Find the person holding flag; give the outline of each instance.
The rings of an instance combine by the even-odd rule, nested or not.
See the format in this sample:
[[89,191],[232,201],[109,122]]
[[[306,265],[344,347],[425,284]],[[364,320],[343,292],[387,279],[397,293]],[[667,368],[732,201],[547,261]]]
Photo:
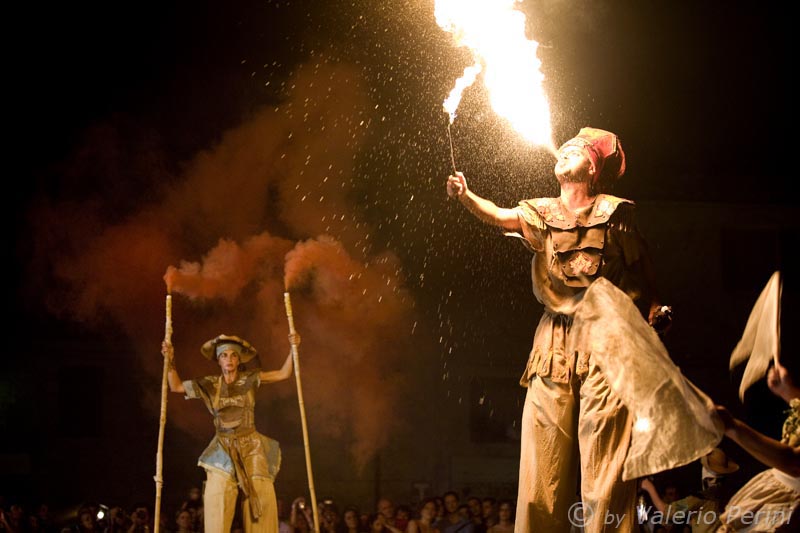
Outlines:
[[[766,375],[766,383],[771,392],[788,404],[780,440],[767,436],[732,415],[724,405],[717,405],[716,410],[725,427],[725,435],[735,442],[754,458],[769,468],[754,476],[732,496],[720,518],[722,525],[717,531],[723,533],[738,531],[797,531],[800,511],[800,388],[792,378],[791,373],[780,361],[781,345],[781,300],[783,287],[781,271],[772,274],[753,307],[741,338],[731,354],[729,365],[731,370],[746,361],[739,389],[739,398],[744,403],[746,390]],[[785,323],[794,324],[794,317],[787,319]]]
[[717,405],[717,412],[725,425],[725,435],[739,445],[753,457],[770,468],[753,477],[731,497],[720,519],[722,525],[717,533],[728,533],[736,531],[797,531],[800,500],[800,390],[785,367],[776,361],[769,369],[767,375],[767,384],[770,390],[788,404],[787,417],[784,423],[780,440],[765,435],[735,417],[722,405]]

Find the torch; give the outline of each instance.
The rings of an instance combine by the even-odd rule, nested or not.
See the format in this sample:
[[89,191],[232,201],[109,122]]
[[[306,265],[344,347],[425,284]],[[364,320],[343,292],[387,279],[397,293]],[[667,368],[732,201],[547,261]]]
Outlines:
[[457,175],[457,170],[454,157],[454,152],[453,141],[451,132],[451,128],[452,120],[448,122],[447,128],[450,151],[451,161],[454,175]]
[[[168,387],[168,374],[171,362],[168,357],[164,357],[161,390],[161,400],[158,441],[156,463],[156,473],[154,477],[156,485],[156,497],[155,506],[154,529],[155,533],[159,533],[160,527],[160,517],[161,499],[163,483],[162,473],[163,467],[163,448],[166,418]],[[166,296],[166,308],[165,331],[164,340],[165,344],[170,345],[173,330],[172,325],[172,298],[169,292]]]
[[292,338],[291,347],[297,391],[304,445],[305,456],[314,523],[313,526],[314,530],[319,531],[319,521],[317,504],[313,478],[308,432],[302,390],[299,362],[298,347],[294,339],[296,332],[294,324],[290,295],[288,291],[284,293],[284,300],[289,329]]

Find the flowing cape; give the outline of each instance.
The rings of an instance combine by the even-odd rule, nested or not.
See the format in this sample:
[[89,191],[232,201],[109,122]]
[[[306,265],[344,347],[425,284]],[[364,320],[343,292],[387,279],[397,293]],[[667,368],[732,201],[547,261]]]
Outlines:
[[634,424],[630,445],[623,469],[623,480],[630,480],[678,467],[699,459],[711,451],[722,439],[724,428],[715,411],[713,401],[685,377],[671,359],[654,329],[643,319],[640,312],[628,295],[604,278],[599,278],[590,285],[576,311],[570,335],[570,351],[579,346],[587,347],[611,387],[634,416]]

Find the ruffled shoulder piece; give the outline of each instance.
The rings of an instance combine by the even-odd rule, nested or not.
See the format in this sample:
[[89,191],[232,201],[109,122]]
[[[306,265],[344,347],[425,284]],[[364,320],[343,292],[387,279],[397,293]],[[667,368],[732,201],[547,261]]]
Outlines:
[[520,211],[524,220],[531,226],[542,230],[546,229],[547,224],[537,208],[535,203],[544,200],[549,200],[551,199],[539,198],[541,199],[523,200],[519,202]]
[[567,229],[574,226],[574,217],[570,221],[570,213],[563,209],[559,198],[535,198],[520,201],[519,204],[522,210],[523,216],[528,223],[536,227],[543,229],[547,226],[551,226],[563,229]]
[[589,219],[585,225],[590,226],[603,223],[608,222],[611,216],[616,212],[618,207],[623,204],[634,205],[634,201],[606,194],[600,194],[596,199],[591,213],[588,218]]
[[593,208],[589,211],[576,215],[563,207],[559,198],[537,198],[519,201],[523,216],[527,222],[533,226],[543,229],[545,225],[559,229],[566,230],[571,229],[577,226],[588,227],[606,223],[621,204],[627,204],[633,205],[632,201],[606,194],[599,194],[595,200]]

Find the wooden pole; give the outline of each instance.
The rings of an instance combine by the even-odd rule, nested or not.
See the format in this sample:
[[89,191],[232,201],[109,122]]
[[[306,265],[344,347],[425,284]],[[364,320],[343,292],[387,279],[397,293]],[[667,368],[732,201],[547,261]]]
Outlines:
[[457,170],[455,161],[454,156],[454,150],[452,137],[451,130],[451,122],[448,122],[447,129],[449,142],[451,161],[454,176],[457,175]]
[[[309,488],[312,506],[314,524],[310,525],[314,531],[319,531],[319,521],[316,495],[314,485],[310,452],[309,441],[301,382],[298,351],[298,347],[296,343],[292,342],[291,347],[297,389],[298,401],[301,418],[302,431],[303,435],[305,456]],[[295,336],[296,332],[293,319],[293,314],[289,292],[284,292],[284,300],[290,334]]]
[[[157,452],[156,463],[156,473],[154,478],[156,485],[156,492],[154,524],[154,532],[159,533],[160,527],[160,521],[161,499],[163,483],[162,473],[163,469],[163,446],[165,429],[168,391],[168,375],[170,363],[167,357],[164,357],[161,390],[161,401]],[[164,342],[171,345],[172,327],[172,299],[170,293],[166,297],[166,313]]]
[[777,307],[776,312],[776,338],[777,340],[773,357],[773,363],[776,368],[779,364],[781,346],[780,339],[781,308],[782,288],[782,272],[777,271],[778,294],[776,304]]

